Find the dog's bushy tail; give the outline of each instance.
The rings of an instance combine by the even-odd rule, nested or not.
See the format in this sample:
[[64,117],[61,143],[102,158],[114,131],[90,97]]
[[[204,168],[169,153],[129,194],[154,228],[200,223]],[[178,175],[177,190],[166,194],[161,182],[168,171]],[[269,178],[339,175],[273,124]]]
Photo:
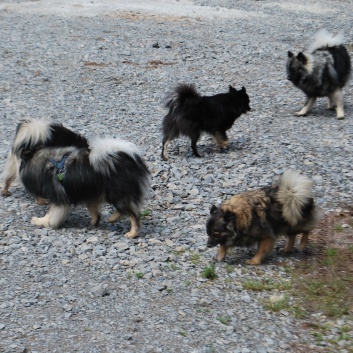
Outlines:
[[13,144],[12,148],[12,152],[18,157],[22,149],[30,149],[39,143],[45,144],[46,141],[50,139],[52,133],[51,128],[51,121],[48,119],[31,118],[20,122],[17,127],[16,135]]
[[342,33],[339,34],[335,36],[327,31],[326,29],[322,29],[315,35],[313,43],[310,45],[308,49],[309,53],[313,53],[315,51],[319,49],[337,46],[342,45],[344,42],[344,37]]
[[89,161],[94,170],[99,173],[106,176],[110,179],[116,179],[123,176],[130,178],[130,183],[132,184],[137,183],[140,191],[138,196],[142,199],[147,197],[149,188],[149,171],[142,158],[139,150],[135,144],[118,138],[113,138],[107,137],[105,138],[96,138],[89,143],[90,152],[89,153]]
[[186,108],[195,104],[199,102],[201,98],[201,96],[197,91],[193,84],[179,84],[175,89],[168,94],[167,98],[166,107],[174,109],[181,109]]
[[279,182],[279,189],[277,195],[277,199],[282,205],[283,213],[283,217],[290,225],[294,226],[300,222],[303,218],[303,210],[311,203],[313,203],[313,184],[311,180],[307,177],[302,175],[298,172],[289,170],[284,173],[281,178]]
[[114,169],[114,160],[121,158],[121,153],[129,156],[134,160],[141,155],[136,145],[130,142],[123,140],[119,138],[113,138],[107,137],[105,138],[97,138],[92,140],[89,144],[90,150],[89,159],[92,166],[96,171],[106,175],[109,174],[112,169]]

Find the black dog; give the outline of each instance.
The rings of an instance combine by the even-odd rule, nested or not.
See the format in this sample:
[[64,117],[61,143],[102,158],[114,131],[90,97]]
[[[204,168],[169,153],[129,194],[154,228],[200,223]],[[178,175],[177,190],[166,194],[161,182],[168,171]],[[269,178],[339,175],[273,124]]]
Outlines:
[[235,120],[242,114],[251,110],[249,105],[250,101],[249,97],[244,87],[238,91],[231,86],[229,88],[229,92],[212,96],[201,96],[196,90],[194,85],[184,84],[180,84],[170,93],[166,106],[169,110],[168,114],[164,117],[162,125],[163,135],[162,159],[167,160],[166,150],[169,142],[183,134],[191,139],[191,147],[195,156],[201,157],[196,146],[202,132],[206,132],[212,135],[221,149],[227,146],[228,142],[226,131],[231,128]]

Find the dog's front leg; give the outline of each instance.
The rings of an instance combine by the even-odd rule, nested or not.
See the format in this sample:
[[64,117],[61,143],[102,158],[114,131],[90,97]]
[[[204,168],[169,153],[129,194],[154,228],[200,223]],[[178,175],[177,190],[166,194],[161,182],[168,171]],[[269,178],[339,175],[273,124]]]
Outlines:
[[300,111],[293,113],[297,116],[304,116],[308,114],[312,109],[316,101],[316,97],[308,97],[306,102],[303,108]]
[[87,208],[91,215],[91,225],[98,226],[101,218],[101,214],[99,209],[99,205],[97,204],[86,204]]
[[58,228],[66,218],[68,214],[70,207],[70,205],[56,205],[52,204],[49,209],[49,210],[45,216],[41,218],[35,217],[32,218],[31,222],[33,225],[45,227]]
[[227,247],[225,245],[221,245],[219,246],[218,261],[223,261],[223,260],[225,257],[227,253]]
[[257,251],[256,255],[250,260],[246,261],[248,265],[258,265],[262,263],[263,258],[271,252],[275,243],[275,239],[273,238],[266,238],[261,241],[260,242]]

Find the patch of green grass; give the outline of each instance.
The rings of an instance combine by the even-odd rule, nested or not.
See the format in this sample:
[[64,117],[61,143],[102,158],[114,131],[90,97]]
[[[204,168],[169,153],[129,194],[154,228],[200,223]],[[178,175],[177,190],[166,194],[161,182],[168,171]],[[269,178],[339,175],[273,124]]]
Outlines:
[[343,232],[344,230],[343,226],[341,224],[337,224],[334,226],[334,230],[337,232]]
[[217,318],[221,323],[225,325],[229,325],[229,324],[231,321],[231,317],[229,316],[222,316]]
[[144,210],[142,210],[141,215],[141,220],[143,220],[150,216],[152,213],[152,211],[148,209]]
[[165,266],[165,268],[171,271],[176,271],[180,269],[177,265],[176,263],[172,262],[168,263]]
[[144,273],[140,272],[136,272],[135,275],[138,279],[142,279],[144,277]]
[[233,269],[233,266],[228,264],[226,266],[226,270],[227,274],[228,274],[232,273]]
[[247,290],[258,291],[262,291],[281,290],[287,290],[291,289],[292,285],[293,284],[289,281],[275,281],[272,279],[266,278],[268,279],[264,278],[260,280],[246,280],[242,282],[242,284],[243,288]]
[[200,254],[196,253],[192,254],[190,256],[190,261],[194,264],[196,265],[200,263],[201,259],[201,258]]
[[186,331],[182,330],[178,332],[180,333],[179,334],[184,337],[188,336],[187,335]]
[[217,278],[218,277],[216,273],[215,266],[214,262],[213,264],[212,262],[210,265],[205,267],[202,272],[202,277],[212,280]]
[[353,285],[352,263],[353,257],[353,251],[349,247],[344,249],[340,248],[329,248],[321,250],[317,257],[301,263],[292,273],[293,287],[291,293],[297,298],[296,302],[309,314],[313,312],[321,312],[328,317],[339,318],[345,315],[351,315],[351,309],[353,305],[353,299],[351,293],[351,289]]

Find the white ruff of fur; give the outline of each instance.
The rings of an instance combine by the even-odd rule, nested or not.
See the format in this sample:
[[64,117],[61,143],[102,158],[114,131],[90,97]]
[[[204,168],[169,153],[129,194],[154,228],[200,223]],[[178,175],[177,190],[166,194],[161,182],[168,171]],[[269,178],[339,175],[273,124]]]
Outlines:
[[136,145],[130,142],[117,138],[97,138],[90,143],[90,147],[91,149],[89,157],[90,163],[95,170],[103,174],[108,175],[112,169],[114,171],[114,165],[112,160],[112,156],[118,159],[118,153],[121,152],[128,154],[131,158],[135,159],[136,155],[141,155]]
[[305,176],[301,175],[296,171],[289,171],[291,170],[285,172],[282,176],[280,180],[279,186],[279,190],[277,196],[277,200],[282,204],[283,208],[283,217],[290,225],[294,226],[300,222],[303,216],[302,213],[302,209],[308,202],[310,198],[313,198],[312,181]]
[[33,146],[40,142],[45,142],[51,138],[50,120],[44,119],[38,119],[32,118],[22,123],[22,124],[16,135],[15,140],[13,146],[14,151],[17,151],[22,144],[30,141]]
[[307,62],[305,66],[308,74],[311,74],[313,72],[314,66],[314,60],[313,56],[309,54],[305,54],[305,56],[307,60]]
[[339,34],[335,36],[327,31],[326,29],[323,29],[318,32],[314,38],[314,42],[309,46],[308,51],[310,53],[312,53],[316,50],[321,48],[332,47],[340,45],[344,43],[344,37],[342,33]]

